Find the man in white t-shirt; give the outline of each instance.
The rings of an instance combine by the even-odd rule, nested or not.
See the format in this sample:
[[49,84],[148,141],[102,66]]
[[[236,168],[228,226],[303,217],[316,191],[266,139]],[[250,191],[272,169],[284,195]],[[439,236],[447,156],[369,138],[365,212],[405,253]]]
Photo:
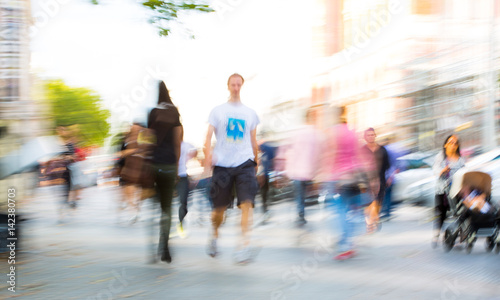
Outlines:
[[[225,211],[234,199],[233,192],[234,186],[238,202],[238,206],[241,210],[242,244],[236,254],[236,261],[240,263],[247,262],[251,259],[249,245],[249,232],[255,197],[258,191],[258,184],[256,178],[258,147],[256,136],[256,128],[260,121],[255,111],[241,103],[240,92],[244,79],[240,74],[232,74],[228,80],[228,88],[230,95],[229,101],[214,108],[209,115],[209,124],[204,148],[205,156],[205,172],[209,173],[213,166],[211,189],[211,195],[213,199],[212,221],[213,229],[207,252],[214,258],[217,254],[217,246],[218,230],[223,221]],[[214,133],[216,137],[216,143],[212,154],[211,147],[211,140]]]

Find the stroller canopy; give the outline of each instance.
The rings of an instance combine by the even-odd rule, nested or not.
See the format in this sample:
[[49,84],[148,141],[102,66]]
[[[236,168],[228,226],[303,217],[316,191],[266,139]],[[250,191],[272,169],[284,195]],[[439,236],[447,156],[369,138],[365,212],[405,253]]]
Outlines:
[[473,171],[465,172],[467,171],[459,172],[454,175],[453,179],[453,183],[450,189],[449,195],[451,198],[455,198],[465,186],[471,187],[471,189],[478,189],[485,193],[487,196],[491,196],[492,179],[490,175],[486,173],[477,171]]

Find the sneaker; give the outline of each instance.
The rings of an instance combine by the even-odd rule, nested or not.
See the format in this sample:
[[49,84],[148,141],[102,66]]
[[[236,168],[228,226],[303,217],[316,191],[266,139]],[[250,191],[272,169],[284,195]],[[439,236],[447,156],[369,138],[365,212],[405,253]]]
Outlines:
[[295,224],[299,227],[301,227],[305,225],[306,223],[307,225],[307,222],[305,218],[304,217],[300,217],[296,220]]
[[340,261],[349,259],[354,257],[355,256],[355,252],[354,250],[350,250],[341,253],[334,257],[335,260],[339,260]]
[[264,222],[265,222],[269,221],[271,217],[271,213],[270,211],[266,211],[264,214],[263,218]]
[[244,248],[236,252],[235,251],[234,258],[236,263],[241,264],[245,264],[251,262],[253,257],[251,249],[248,246]]
[[138,214],[133,215],[135,216],[130,217],[129,221],[127,221],[131,224],[132,224],[136,223],[139,219],[139,218]]
[[394,219],[394,216],[390,215],[384,215],[379,218],[379,222],[388,222]]
[[172,260],[168,247],[166,248],[162,251],[161,257],[161,261],[168,262],[166,263],[171,263]]
[[186,234],[183,228],[182,223],[178,223],[176,229],[177,227],[177,232],[178,236],[182,239],[186,238]]
[[207,254],[212,257],[216,257],[218,255],[217,246],[217,240],[215,238],[211,238],[207,247]]
[[435,238],[434,236],[431,242],[431,246],[433,249],[437,248],[438,242],[439,237],[436,236]]

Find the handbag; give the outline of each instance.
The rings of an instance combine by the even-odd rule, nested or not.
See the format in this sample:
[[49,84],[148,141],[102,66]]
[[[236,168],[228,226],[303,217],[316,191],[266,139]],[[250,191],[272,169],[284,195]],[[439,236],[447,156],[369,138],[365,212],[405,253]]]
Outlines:
[[150,188],[154,187],[155,176],[153,171],[151,162],[147,159],[139,155],[132,155],[127,157],[126,157],[124,166],[121,171],[120,175],[123,180],[128,183],[140,185],[142,187],[146,188]]
[[134,153],[125,157],[124,164],[120,172],[120,177],[128,183],[140,185],[143,188],[154,188],[155,176],[153,169],[150,155],[155,144],[156,138],[152,130],[137,126],[133,132],[129,136],[126,149],[135,149]]
[[367,192],[369,188],[369,178],[367,173],[360,169],[357,169],[347,174],[343,178],[338,181],[338,188],[340,191],[347,192],[354,195],[358,195]]

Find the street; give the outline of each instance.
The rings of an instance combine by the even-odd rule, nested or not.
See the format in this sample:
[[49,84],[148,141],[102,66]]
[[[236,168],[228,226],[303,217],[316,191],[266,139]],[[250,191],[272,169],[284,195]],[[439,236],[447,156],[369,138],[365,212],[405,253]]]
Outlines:
[[[116,209],[120,194],[117,187],[96,187],[84,190],[78,207],[64,223],[58,223],[57,217],[58,187],[44,187],[36,189],[33,199],[23,209],[29,220],[23,224],[22,244],[16,260],[16,293],[10,292],[5,279],[0,282],[0,298],[8,297],[19,299],[289,299],[500,299],[500,255],[485,252],[484,239],[478,240],[471,254],[466,254],[464,248],[457,246],[448,254],[440,247],[431,249],[431,211],[427,208],[401,205],[397,208],[394,219],[383,224],[381,231],[371,235],[361,235],[357,238],[358,254],[351,260],[340,262],[331,260],[335,253],[334,245],[338,234],[335,224],[335,215],[320,205],[306,207],[307,224],[301,229],[294,227],[295,205],[290,201],[278,203],[271,206],[272,215],[268,223],[260,224],[262,215],[258,204],[254,216],[253,245],[258,253],[253,263],[239,266],[233,262],[232,255],[239,236],[239,213],[237,209],[230,211],[221,230],[219,242],[220,256],[211,259],[205,252],[209,229],[207,212],[200,213],[200,204],[192,204],[187,217],[186,231],[188,235],[184,240],[174,234],[170,241],[173,263],[149,263],[151,229],[148,220],[152,214],[145,202],[140,221],[131,224],[123,220],[117,222]],[[177,221],[177,210],[173,209],[173,234]],[[2,263],[2,274],[8,274],[8,263]]]

